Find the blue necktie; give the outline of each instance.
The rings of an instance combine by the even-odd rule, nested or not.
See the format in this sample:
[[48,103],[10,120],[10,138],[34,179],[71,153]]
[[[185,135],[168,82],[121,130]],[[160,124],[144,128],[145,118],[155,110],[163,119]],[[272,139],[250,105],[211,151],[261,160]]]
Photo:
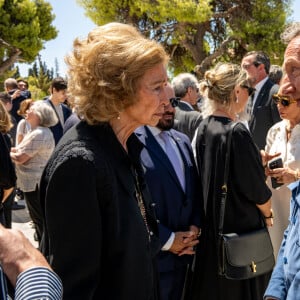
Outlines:
[[162,131],[160,134],[161,139],[164,141],[165,147],[165,152],[167,155],[175,171],[179,181],[184,191],[185,189],[185,180],[183,172],[181,165],[181,162],[173,146],[178,146],[174,143],[176,145],[172,146],[171,141],[172,137],[170,135],[168,131]]

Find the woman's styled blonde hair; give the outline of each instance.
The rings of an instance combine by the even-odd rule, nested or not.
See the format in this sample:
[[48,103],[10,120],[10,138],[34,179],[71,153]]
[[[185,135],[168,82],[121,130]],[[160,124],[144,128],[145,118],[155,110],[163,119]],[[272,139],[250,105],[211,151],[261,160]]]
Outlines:
[[233,100],[235,100],[234,91],[235,86],[249,85],[247,78],[247,73],[245,70],[241,69],[239,65],[231,63],[219,63],[212,69],[205,72],[204,79],[200,84],[200,91],[204,96],[204,103],[202,109],[203,116],[205,117],[213,113],[214,110],[221,107],[229,109]]
[[4,134],[10,131],[10,130],[13,126],[10,116],[1,100],[0,103],[0,132]]
[[136,94],[139,87],[139,83],[146,71],[161,63],[167,64],[168,57],[163,47],[156,42],[146,38],[132,26],[119,23],[111,23],[98,27],[89,33],[86,39],[75,39],[73,46],[73,52],[66,57],[66,62],[69,68],[68,90],[75,102],[79,114],[90,124],[94,124],[107,121],[118,116],[120,112],[138,101]]

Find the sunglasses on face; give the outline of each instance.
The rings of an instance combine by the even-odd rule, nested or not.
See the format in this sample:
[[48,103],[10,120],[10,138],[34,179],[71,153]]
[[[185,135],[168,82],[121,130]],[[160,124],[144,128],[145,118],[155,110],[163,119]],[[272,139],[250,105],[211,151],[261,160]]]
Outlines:
[[253,62],[251,63],[242,65],[242,68],[246,70],[248,70],[253,64],[256,68],[261,64],[257,62]]
[[241,85],[242,88],[247,89],[248,95],[249,97],[253,95],[256,90],[255,88],[245,85]]
[[274,94],[273,96],[272,94],[272,98],[275,103],[278,104],[280,103],[282,106],[287,107],[292,103],[296,103],[298,101],[288,96],[283,96],[278,94]]
[[172,97],[174,98],[170,98],[169,100],[171,104],[172,107],[177,107],[179,103],[180,99],[179,97]]

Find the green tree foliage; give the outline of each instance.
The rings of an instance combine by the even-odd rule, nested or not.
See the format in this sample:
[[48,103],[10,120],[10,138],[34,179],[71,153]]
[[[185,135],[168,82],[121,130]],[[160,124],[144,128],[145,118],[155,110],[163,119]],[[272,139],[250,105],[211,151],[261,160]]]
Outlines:
[[284,46],[280,43],[280,34],[283,30],[289,11],[290,0],[206,0],[76,0],[86,11],[87,16],[91,18],[96,24],[101,25],[108,22],[117,21],[135,25],[148,37],[155,39],[163,44],[171,56],[171,66],[174,73],[193,70],[197,71],[200,77],[209,68],[218,61],[230,61],[238,63],[246,52],[252,50],[264,50],[269,54],[273,63],[281,64]]
[[28,81],[30,86],[30,90],[32,95],[32,98],[36,100],[44,98],[45,96],[49,94],[49,90],[53,76],[54,72],[52,68],[50,71],[47,67],[46,63],[42,61],[40,56],[38,56],[38,59],[28,71]]
[[55,17],[52,13],[52,8],[50,4],[43,0],[0,0],[0,74],[2,74],[16,62],[25,62],[29,63],[33,61],[43,47],[44,42],[54,39],[57,35],[57,30],[51,24]]

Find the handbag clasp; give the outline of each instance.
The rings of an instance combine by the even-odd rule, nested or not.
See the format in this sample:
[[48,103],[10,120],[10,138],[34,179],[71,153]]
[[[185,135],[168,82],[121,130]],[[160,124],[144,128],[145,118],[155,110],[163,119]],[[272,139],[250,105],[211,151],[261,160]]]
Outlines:
[[257,266],[254,262],[253,260],[251,263],[251,269],[253,273],[256,273],[256,268]]

